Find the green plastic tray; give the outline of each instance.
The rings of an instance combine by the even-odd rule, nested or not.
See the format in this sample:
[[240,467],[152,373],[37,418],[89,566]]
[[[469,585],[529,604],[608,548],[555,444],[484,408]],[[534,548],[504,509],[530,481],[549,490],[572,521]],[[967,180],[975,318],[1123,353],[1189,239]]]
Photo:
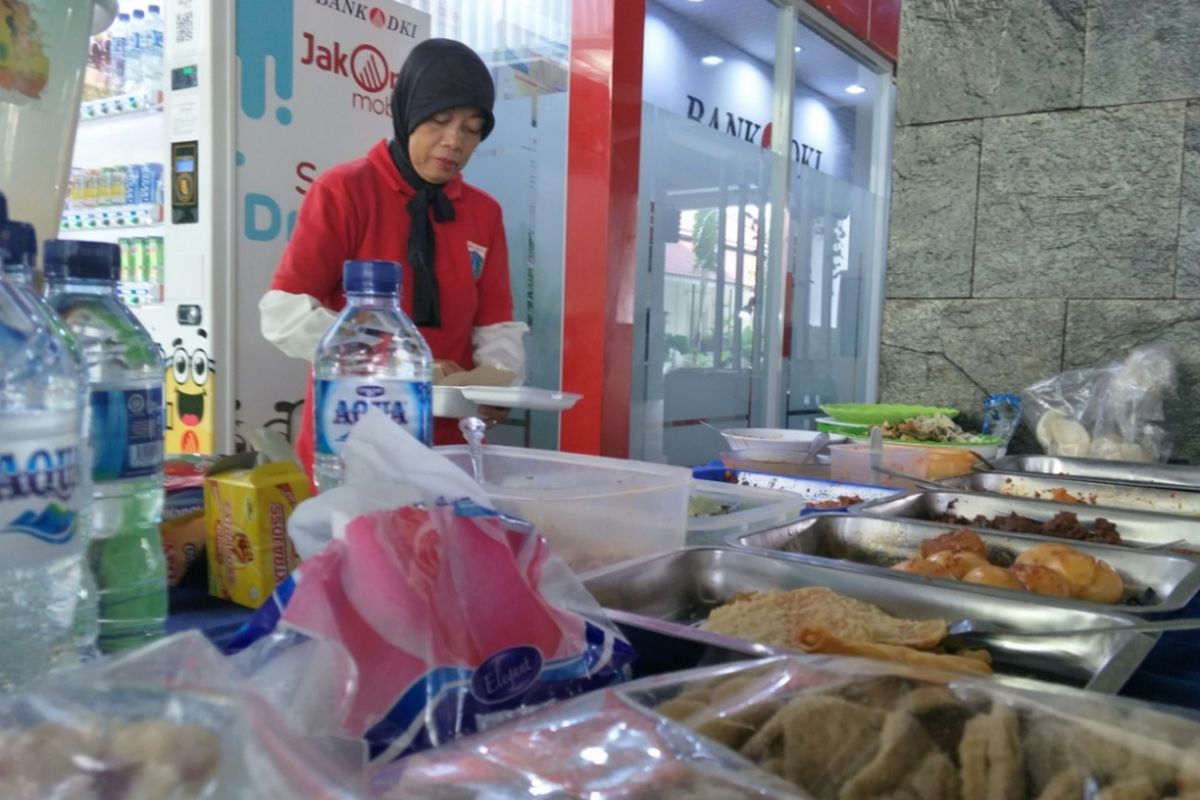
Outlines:
[[958,410],[954,408],[896,404],[872,404],[851,403],[847,404],[828,404],[820,406],[821,410],[841,422],[868,425],[878,425],[903,421],[918,416],[943,415],[952,418],[958,415]]

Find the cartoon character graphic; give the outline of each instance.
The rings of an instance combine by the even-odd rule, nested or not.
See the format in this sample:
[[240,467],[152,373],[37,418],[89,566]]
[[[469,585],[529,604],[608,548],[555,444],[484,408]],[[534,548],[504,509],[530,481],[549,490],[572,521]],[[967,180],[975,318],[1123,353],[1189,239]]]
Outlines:
[[214,447],[213,424],[210,411],[215,382],[214,365],[203,345],[208,340],[205,329],[196,329],[201,344],[190,351],[184,347],[183,339],[175,339],[172,344],[172,351],[166,373],[164,401],[167,407],[167,418],[164,450],[168,453],[199,454],[212,454]]

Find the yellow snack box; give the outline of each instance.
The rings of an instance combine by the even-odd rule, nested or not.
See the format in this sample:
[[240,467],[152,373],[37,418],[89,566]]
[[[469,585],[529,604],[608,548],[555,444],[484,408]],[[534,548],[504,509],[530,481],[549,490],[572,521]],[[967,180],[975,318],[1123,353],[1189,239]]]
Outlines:
[[205,515],[209,589],[211,595],[251,608],[258,608],[299,562],[287,533],[287,520],[296,505],[309,497],[309,483],[303,473],[291,462],[279,462],[246,469],[235,469],[211,475],[205,481]]

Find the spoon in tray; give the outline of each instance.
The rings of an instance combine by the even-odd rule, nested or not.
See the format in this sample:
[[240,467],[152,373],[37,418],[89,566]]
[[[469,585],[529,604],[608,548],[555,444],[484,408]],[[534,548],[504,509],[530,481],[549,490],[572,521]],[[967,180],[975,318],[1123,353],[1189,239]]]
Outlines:
[[1026,631],[1010,629],[996,623],[967,619],[952,621],[948,627],[948,636],[939,644],[952,648],[976,646],[995,638],[1038,638],[1069,637],[1122,632],[1151,632],[1193,630],[1200,629],[1200,618],[1147,621],[1138,621],[1122,625],[1108,625],[1079,629]]

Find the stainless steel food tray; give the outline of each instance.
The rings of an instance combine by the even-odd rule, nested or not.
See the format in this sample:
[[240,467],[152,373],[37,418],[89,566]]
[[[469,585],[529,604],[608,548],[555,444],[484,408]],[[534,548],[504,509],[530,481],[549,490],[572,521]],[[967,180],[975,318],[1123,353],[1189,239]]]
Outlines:
[[995,469],[999,471],[1023,472],[1122,482],[1134,482],[1176,486],[1200,489],[1200,467],[1184,465],[1155,464],[1048,456],[1009,456],[993,462]]
[[1014,472],[980,471],[938,482],[950,489],[1001,494],[1007,496],[1055,501],[1054,492],[1061,489],[1084,505],[1200,517],[1200,490],[1151,484],[1125,483],[1064,477],[1046,474]]
[[[929,578],[888,569],[902,560],[920,557],[922,541],[946,533],[944,526],[913,520],[838,514],[810,516],[798,522],[758,532],[731,536],[728,541],[734,546],[778,552],[825,561],[899,579],[928,584]],[[1125,547],[1069,542],[1078,551],[1105,560],[1119,572],[1125,584],[1124,602],[1117,605],[1092,603],[996,589],[956,581],[938,582],[969,590],[1005,591],[1008,595],[1032,602],[1052,602],[1093,610],[1137,614],[1172,611],[1183,608],[1200,590],[1200,561],[1155,551],[1147,552]],[[979,530],[980,537],[988,547],[991,562],[1006,566],[1028,548],[1046,542],[1046,537]]]
[[[1081,522],[1090,526],[1100,517],[1116,525],[1122,540],[1134,544],[1150,545],[1184,541],[1179,547],[1185,549],[1200,549],[1200,520],[1171,515],[1111,508],[1104,508],[982,493],[946,491],[917,493],[873,502],[859,507],[860,513],[867,515],[935,521],[950,510],[969,521],[979,515],[990,517],[1015,513],[1040,521],[1047,521],[1063,510],[1075,514]],[[1039,537],[1050,540],[1058,540],[1053,537]]]
[[[688,548],[629,561],[584,576],[584,584],[605,608],[615,610],[622,625],[634,625],[641,616],[660,628],[667,624],[685,641],[706,633],[690,627],[703,621],[713,609],[740,592],[819,586],[874,604],[892,614],[912,618],[976,619],[995,622],[1020,630],[1080,629],[1133,622],[1129,616],[1022,601],[1000,593],[975,592],[930,583],[918,584],[739,548]],[[1031,679],[1063,683],[1109,693],[1118,691],[1152,648],[1158,637],[1132,631],[1089,635],[1030,639],[996,637],[989,645],[997,676],[1019,682]]]

